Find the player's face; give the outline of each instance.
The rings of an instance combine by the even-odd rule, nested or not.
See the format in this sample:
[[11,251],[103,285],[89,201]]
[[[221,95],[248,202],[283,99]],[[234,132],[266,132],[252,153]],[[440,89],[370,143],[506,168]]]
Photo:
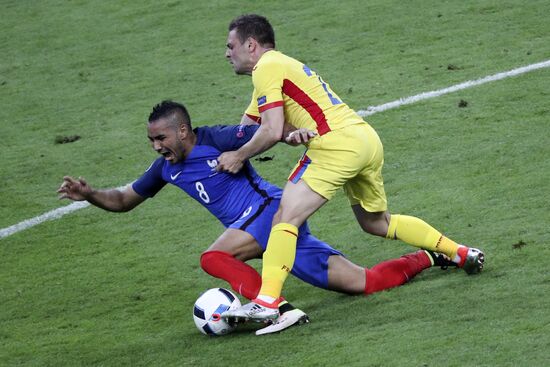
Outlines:
[[162,118],[158,120],[148,124],[148,138],[154,150],[163,156],[169,163],[174,164],[185,159],[186,152],[183,140],[185,136],[183,135],[182,130],[175,127],[167,120]]
[[241,43],[237,35],[236,29],[234,29],[229,32],[227,40],[225,56],[233,66],[234,70],[236,74],[246,74],[250,75],[252,71],[254,64],[251,59],[251,55],[249,51],[251,41],[247,40],[243,43]]

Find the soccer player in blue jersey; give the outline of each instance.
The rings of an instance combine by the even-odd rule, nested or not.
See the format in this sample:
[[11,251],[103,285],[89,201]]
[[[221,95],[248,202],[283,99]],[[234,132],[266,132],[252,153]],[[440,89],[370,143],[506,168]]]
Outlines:
[[[120,212],[129,211],[147,199],[154,196],[168,183],[180,188],[210,211],[227,229],[201,256],[201,267],[210,275],[227,281],[236,292],[249,299],[255,299],[261,287],[261,275],[244,261],[261,257],[266,248],[272,221],[280,202],[282,190],[266,181],[258,175],[248,160],[238,173],[232,174],[216,171],[217,159],[221,152],[235,150],[249,141],[259,127],[250,125],[200,127],[192,130],[189,114],[183,105],[167,100],[154,107],[147,126],[148,134],[152,147],[162,156],[155,160],[141,177],[124,189],[94,190],[83,178],[75,179],[66,175],[58,192],[61,198],[76,200],[86,200],[96,206],[109,211]],[[291,273],[298,278],[317,287],[350,294],[369,294],[403,284],[425,269],[435,265],[454,265],[441,255],[427,251],[420,251],[378,264],[370,269],[356,265],[347,259],[338,251],[311,235],[305,222],[300,228],[297,244],[296,260]],[[280,317],[269,326],[257,331],[258,335],[280,331],[290,326],[308,321],[307,315],[284,301],[279,306]],[[307,131],[297,131],[293,135],[298,143]]]

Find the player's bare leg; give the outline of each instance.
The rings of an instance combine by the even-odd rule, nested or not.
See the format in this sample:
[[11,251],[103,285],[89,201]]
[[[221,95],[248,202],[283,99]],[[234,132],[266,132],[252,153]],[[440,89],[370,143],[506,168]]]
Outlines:
[[242,230],[231,228],[224,231],[209,247],[206,251],[221,251],[226,252],[237,259],[243,261],[247,261],[252,259],[261,258],[263,253],[262,249],[252,235]]
[[351,294],[361,294],[364,292],[366,283],[365,268],[355,264],[343,256],[334,255],[329,257],[328,262],[328,289],[342,293]]

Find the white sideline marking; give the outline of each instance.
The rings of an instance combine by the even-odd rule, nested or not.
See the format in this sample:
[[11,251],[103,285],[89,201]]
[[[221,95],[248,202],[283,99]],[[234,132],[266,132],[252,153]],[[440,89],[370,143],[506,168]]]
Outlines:
[[[404,98],[377,106],[370,106],[365,110],[360,110],[356,112],[363,117],[368,116],[391,109],[414,103],[472,87],[518,75],[543,68],[550,67],[550,60],[521,67],[508,71],[499,73],[479,79],[468,81],[449,87],[439,90],[421,93],[417,95]],[[53,210],[41,215],[0,230],[0,239],[7,237],[17,232],[25,230],[49,220],[57,219],[65,215],[86,207],[90,205],[87,201],[75,202],[64,207]],[[127,185],[120,188],[119,189],[126,187]]]
[[377,106],[370,106],[365,110],[361,110],[357,111],[360,116],[365,117],[380,112],[428,99],[437,97],[446,94],[491,82],[518,75],[539,69],[550,67],[550,60],[518,68],[505,72],[499,73],[479,79],[468,81],[446,88],[434,91],[426,92],[417,95],[404,98]]
[[[52,220],[60,218],[65,215],[73,212],[77,210],[85,208],[91,205],[88,201],[77,201],[70,204],[60,208],[55,209],[33,218],[26,220],[6,228],[0,230],[0,239],[4,238],[21,231],[25,230],[49,220]],[[131,184],[129,184],[116,188],[119,190],[123,190]]]
[[63,216],[72,212],[86,207],[91,204],[86,201],[78,201],[71,204],[48,212],[33,218],[23,221],[19,223],[3,229],[0,232],[0,238],[7,237],[17,232],[25,230],[43,222],[50,220],[57,219]]

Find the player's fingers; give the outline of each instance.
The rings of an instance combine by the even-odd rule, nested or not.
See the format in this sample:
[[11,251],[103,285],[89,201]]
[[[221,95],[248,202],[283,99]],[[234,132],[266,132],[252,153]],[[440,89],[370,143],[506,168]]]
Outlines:
[[299,135],[299,131],[297,130],[290,132],[286,139],[286,142],[292,144],[300,144]]
[[221,172],[224,170],[225,164],[224,165],[225,157],[225,153],[223,153],[219,155],[217,159],[218,164],[217,165],[215,168],[215,169],[217,172]]
[[76,181],[73,177],[69,176],[65,176],[64,175],[63,180],[70,183],[75,183]]
[[79,181],[78,181],[71,177],[67,176],[65,181],[62,186],[69,190],[72,190],[79,185]]
[[239,172],[243,166],[243,163],[239,161],[237,161],[231,168],[231,169],[230,173],[235,174]]
[[238,167],[239,166],[235,164],[230,167],[228,167],[227,171],[232,174],[234,174],[238,172],[239,171]]
[[60,186],[57,191],[58,192],[66,191],[68,188],[70,184],[69,181],[64,181]]
[[309,131],[302,131],[300,135],[301,139],[301,142],[304,143],[308,142],[309,140]]
[[305,141],[304,136],[301,132],[300,134],[297,134],[296,138],[296,142],[297,144],[301,144],[305,142],[306,140]]
[[308,129],[304,129],[304,136],[307,136],[308,139],[311,138],[315,137],[317,134],[316,132]]
[[219,163],[216,167],[216,171],[221,172],[228,172],[229,170],[229,168],[222,162],[223,163]]

